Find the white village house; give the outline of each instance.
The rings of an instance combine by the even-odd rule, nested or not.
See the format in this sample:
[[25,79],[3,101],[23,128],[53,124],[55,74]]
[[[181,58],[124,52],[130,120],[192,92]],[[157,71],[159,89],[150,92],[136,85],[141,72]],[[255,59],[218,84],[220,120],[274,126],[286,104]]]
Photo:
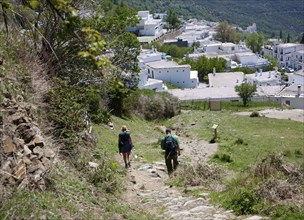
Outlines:
[[161,35],[161,34],[165,32],[164,28],[164,24],[166,24],[161,20],[163,19],[157,19],[153,18],[153,15],[148,12],[150,11],[138,11],[137,16],[139,19],[140,20],[136,27],[127,27],[127,31],[132,32],[138,33],[139,36],[153,36],[157,37]]
[[254,53],[248,48],[246,47],[244,43],[237,44],[231,43],[212,42],[203,45],[200,49],[199,47],[198,50],[203,52],[201,53],[196,52],[188,55],[189,58],[196,59],[202,56],[206,56],[207,58],[211,58],[215,57],[224,58],[227,62],[227,67],[232,69],[238,67],[247,67],[253,69],[257,69],[262,68],[270,64],[268,60],[261,57]]
[[272,56],[277,59],[281,67],[291,67],[295,69],[296,69],[300,68],[302,61],[303,63],[304,56],[303,58],[304,52],[304,44],[288,43],[284,43],[286,44],[273,44],[272,47]]
[[246,67],[253,69],[256,69],[261,68],[270,64],[270,63],[267,59],[263,58],[252,52],[244,52],[240,53],[236,53],[234,57],[232,57],[233,60],[237,62],[239,66]]
[[190,66],[191,65],[179,65],[176,63],[172,61],[166,60],[161,60],[159,61],[149,62],[145,64],[147,68],[148,74],[149,77],[153,79],[160,79],[164,81],[168,82],[180,87],[185,88],[196,88],[198,85],[199,81],[198,76],[198,72],[196,71],[191,71]]
[[138,77],[139,77],[138,88],[143,89],[148,89],[161,91],[162,90],[167,90],[167,88],[164,84],[162,80],[149,78],[147,69],[145,64],[149,62],[159,61],[162,60],[162,53],[157,52],[157,51],[153,49],[151,50],[142,50],[141,54],[138,56],[139,66],[141,69],[141,70]]
[[164,59],[164,54],[159,52],[154,49],[150,50],[143,50],[138,57],[139,62],[139,66],[141,70],[139,74],[139,82],[138,87],[142,89],[142,88],[158,90],[167,90],[166,86],[164,85],[163,81],[165,81],[184,88],[193,88],[197,87],[198,83],[199,83],[197,71],[191,71],[190,65],[179,65],[175,62]]

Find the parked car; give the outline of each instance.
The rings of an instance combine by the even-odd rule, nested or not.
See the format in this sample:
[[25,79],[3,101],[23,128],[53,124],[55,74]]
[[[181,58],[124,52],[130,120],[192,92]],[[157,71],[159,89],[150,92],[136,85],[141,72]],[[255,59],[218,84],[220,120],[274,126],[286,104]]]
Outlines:
[[288,73],[293,73],[294,71],[294,69],[290,68],[286,68],[285,72],[286,71]]

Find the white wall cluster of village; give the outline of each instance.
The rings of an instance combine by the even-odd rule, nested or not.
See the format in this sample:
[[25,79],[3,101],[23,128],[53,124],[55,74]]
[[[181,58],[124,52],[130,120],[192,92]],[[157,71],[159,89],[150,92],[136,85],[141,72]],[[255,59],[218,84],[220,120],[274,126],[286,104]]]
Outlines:
[[[194,42],[198,42],[199,45],[192,54],[187,54],[188,58],[196,59],[202,56],[206,56],[207,58],[220,57],[227,60],[227,70],[232,70],[237,67],[247,67],[257,71],[253,74],[245,74],[241,72],[233,72],[217,73],[215,68],[208,76],[209,80],[209,84],[200,83],[198,77],[198,72],[191,69],[190,65],[180,65],[173,61],[168,59],[168,55],[158,52],[154,47],[150,50],[143,50],[138,58],[141,70],[139,76],[139,88],[146,88],[160,91],[167,90],[182,100],[240,100],[234,89],[235,85],[245,82],[257,85],[257,92],[253,99],[261,101],[270,100],[285,104],[295,108],[300,108],[304,109],[304,44],[288,43],[282,43],[278,40],[272,38],[269,45],[264,45],[264,48],[260,54],[254,53],[248,48],[243,41],[238,44],[230,43],[224,43],[214,40],[213,37],[217,23],[201,20],[191,19],[183,22],[180,34],[172,39],[167,39],[163,43],[173,44],[171,43],[186,45],[191,47]],[[147,11],[139,11],[138,16],[140,20],[139,24],[135,27],[128,28],[129,31],[136,32],[139,36],[138,38],[141,43],[150,43],[168,32],[165,28],[165,23],[163,20],[164,14],[158,14],[156,19]],[[263,72],[262,69],[271,63],[263,55],[268,55],[276,59],[283,70],[285,70],[288,77],[288,81],[282,81],[280,72],[277,67],[272,71]],[[163,82],[168,82],[181,88],[179,89],[168,89]],[[258,27],[254,24],[243,31],[250,32],[256,32]]]

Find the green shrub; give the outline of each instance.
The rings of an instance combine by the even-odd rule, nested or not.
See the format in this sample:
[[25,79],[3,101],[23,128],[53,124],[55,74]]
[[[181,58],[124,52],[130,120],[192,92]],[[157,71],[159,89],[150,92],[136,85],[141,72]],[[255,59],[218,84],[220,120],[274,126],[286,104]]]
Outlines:
[[174,97],[170,94],[165,92],[159,93],[152,91],[142,90],[138,90],[140,91],[135,92],[129,97],[127,99],[124,104],[124,108],[126,113],[130,114],[131,112],[146,120],[159,120],[172,117],[180,113],[180,104],[178,99]]
[[236,191],[234,195],[232,196],[230,202],[229,200],[230,205],[230,209],[231,207],[236,213],[237,214],[241,215],[246,214],[252,214],[256,212],[255,207],[256,206],[259,204],[260,200],[260,198],[256,195],[254,191],[250,189],[238,189],[240,190]]
[[[121,177],[123,173],[123,171],[117,161],[110,159],[103,159],[103,161],[101,165],[96,169],[98,170],[90,170],[89,173],[88,179],[90,183],[94,184],[95,186],[100,187],[107,193],[115,194],[117,192],[121,189],[122,189],[121,184]],[[103,158],[107,158],[105,154]]]
[[304,219],[304,207],[298,207],[294,205],[284,205],[281,204],[277,205],[271,209],[267,210],[273,219]]
[[296,149],[294,153],[296,157],[302,157],[303,155],[302,151],[298,149]]
[[229,163],[233,162],[233,161],[230,155],[223,153],[225,154],[216,154],[213,156],[213,160],[214,159],[218,160],[222,162]]
[[86,114],[86,105],[84,101],[85,97],[84,93],[78,88],[68,85],[62,81],[58,81],[57,87],[49,91],[47,97],[47,101],[49,105],[49,110],[48,114],[49,120],[55,124],[56,128],[56,134],[63,138],[73,138],[75,133],[79,132],[83,130],[85,126],[84,118]]
[[259,112],[255,111],[251,113],[250,116],[251,117],[259,117],[260,116]]
[[290,157],[292,153],[291,152],[290,150],[284,150],[283,152],[283,156],[288,157]]
[[244,140],[242,138],[238,138],[235,142],[235,144],[240,145],[244,144]]

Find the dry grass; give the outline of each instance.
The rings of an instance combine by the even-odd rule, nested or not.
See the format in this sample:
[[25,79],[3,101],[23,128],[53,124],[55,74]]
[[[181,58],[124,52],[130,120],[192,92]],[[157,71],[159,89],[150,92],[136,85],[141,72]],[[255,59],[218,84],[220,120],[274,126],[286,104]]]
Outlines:
[[176,183],[176,185],[183,185],[184,187],[191,186],[201,186],[214,191],[219,191],[223,189],[223,179],[227,174],[227,170],[221,166],[214,164],[200,163],[194,164],[196,165],[188,164],[182,165],[174,172],[172,181]]
[[299,204],[303,203],[304,199],[304,191],[303,187],[304,183],[304,171],[303,167],[289,164],[285,163],[282,155],[269,154],[268,156],[262,159],[262,161],[253,168],[254,178],[262,178],[262,182],[256,190],[257,195],[266,200],[272,202],[277,202],[286,201],[291,202],[295,204]]

